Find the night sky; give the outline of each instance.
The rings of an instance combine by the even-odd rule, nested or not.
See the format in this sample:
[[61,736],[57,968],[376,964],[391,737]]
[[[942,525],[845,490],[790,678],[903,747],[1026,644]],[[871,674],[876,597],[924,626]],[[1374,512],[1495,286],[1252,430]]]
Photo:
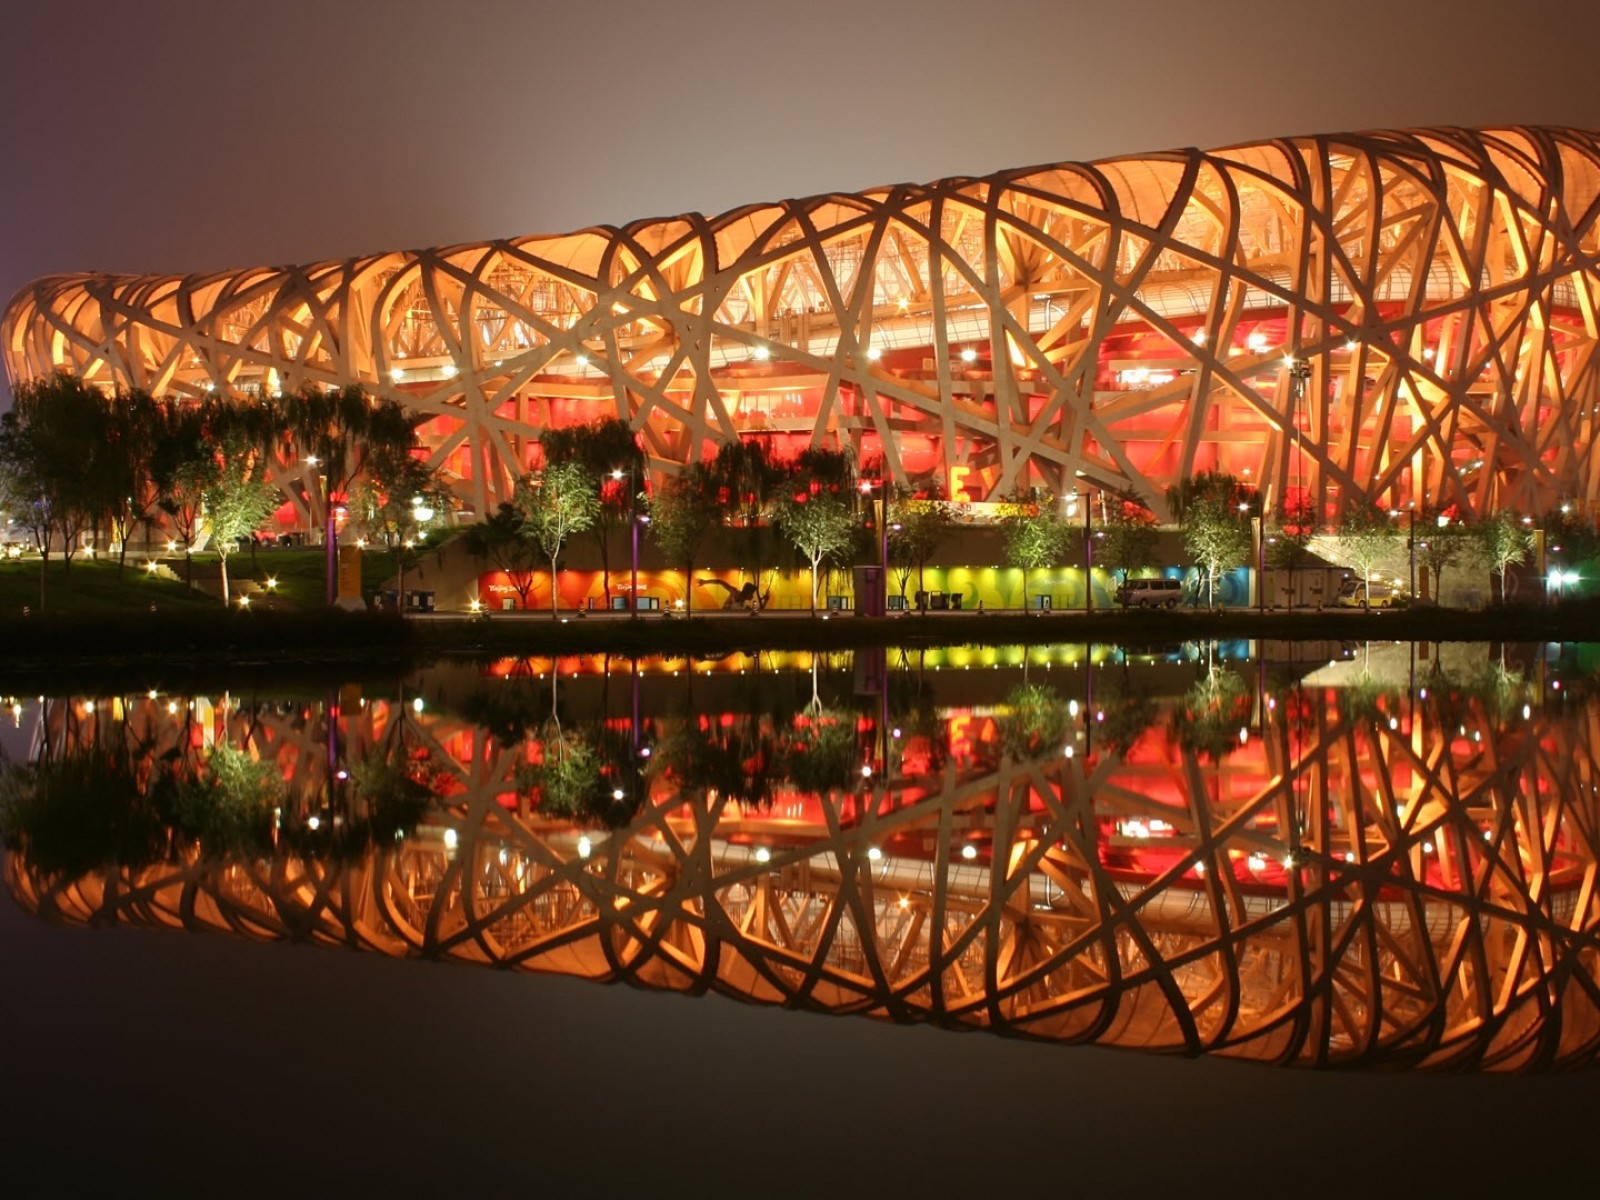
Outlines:
[[[532,233],[1035,163],[1301,133],[1432,124],[1552,123],[1600,128],[1600,7],[1591,0],[1346,0],[1342,3],[979,3],[545,3],[399,0],[88,0],[75,4],[4,2],[0,87],[0,296],[55,270],[198,271]],[[1524,1195],[1590,1138],[1600,1075],[1511,1079],[1308,1074],[1037,1045],[492,972],[181,934],[46,928],[0,898],[0,1182],[120,1180],[131,1192],[356,1188],[526,1194],[555,1178],[608,1192],[981,1194],[1048,1184],[1054,1193],[1248,1190],[1385,1194],[1469,1180],[1475,1193],[1514,1179]]]
[[1561,123],[1600,129],[1600,7],[1587,0],[1406,0],[1155,2],[868,0],[541,3],[536,0],[160,0],[4,1],[0,81],[0,298],[43,273],[90,270],[178,273],[344,257],[360,253],[540,233],[696,210],[713,214],[744,203],[1050,162],[1305,133],[1433,124]]

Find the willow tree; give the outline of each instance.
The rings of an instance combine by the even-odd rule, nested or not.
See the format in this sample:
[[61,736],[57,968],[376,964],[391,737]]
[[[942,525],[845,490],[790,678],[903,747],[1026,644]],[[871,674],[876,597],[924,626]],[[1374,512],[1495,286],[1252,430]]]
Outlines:
[[41,554],[41,609],[44,604],[44,580],[54,539],[59,536],[69,576],[72,560],[83,530],[98,527],[110,510],[109,494],[123,486],[122,473],[114,469],[115,448],[108,433],[109,407],[102,393],[94,386],[63,370],[49,376],[22,382],[14,389],[13,410],[5,415],[0,434],[0,458],[31,530]]
[[494,513],[463,531],[464,543],[469,553],[492,564],[509,579],[512,587],[517,591],[521,609],[527,610],[532,586],[532,570],[541,549],[537,542],[523,533],[524,520],[516,505],[502,501]]
[[649,500],[650,519],[649,534],[669,563],[683,567],[686,612],[692,616],[693,580],[693,562],[706,537],[719,522],[714,499],[715,489],[711,475],[704,464],[694,463],[679,475],[669,477],[654,490]]
[[749,438],[723,444],[707,468],[720,515],[749,531],[748,543],[753,562],[744,570],[753,577],[757,593],[761,593],[760,581],[767,559],[767,533],[786,473],[784,464],[776,460],[768,438]]
[[286,433],[289,453],[310,464],[320,481],[325,532],[327,604],[333,605],[337,596],[337,537],[334,514],[336,498],[348,496],[354,484],[374,473],[387,470],[419,447],[412,417],[392,398],[375,398],[359,385],[352,384],[340,389],[323,389],[312,386],[282,397],[272,418]]
[[182,541],[185,558],[185,583],[192,584],[192,554],[202,524],[205,491],[215,474],[216,461],[204,410],[201,406],[182,402],[175,402],[162,406],[152,451],[151,470],[157,505],[171,523],[173,530]]

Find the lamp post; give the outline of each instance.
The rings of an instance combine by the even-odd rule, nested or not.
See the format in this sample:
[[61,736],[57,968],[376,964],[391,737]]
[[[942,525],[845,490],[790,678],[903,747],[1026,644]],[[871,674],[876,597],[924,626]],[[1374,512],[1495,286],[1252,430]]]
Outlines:
[[[1311,373],[1310,364],[1291,355],[1285,358],[1290,387],[1290,415],[1292,427],[1292,438],[1295,448],[1295,489],[1298,494],[1302,488],[1303,440],[1300,431],[1300,408]],[[1301,505],[1305,507],[1305,498],[1301,495],[1297,497]]]
[[[630,529],[631,559],[630,594],[629,600],[630,620],[636,620],[638,616],[638,570],[640,517],[637,511],[636,467],[630,463],[626,471],[629,489],[629,505],[628,509]],[[612,480],[620,482],[625,474],[623,468],[614,468],[611,473]]]
[[888,519],[888,479],[880,478],[876,480],[863,479],[858,482],[858,491],[872,503],[872,494],[876,491],[880,582],[875,613],[872,607],[864,607],[859,599],[857,612],[867,615],[886,616],[888,611],[889,583],[888,556],[889,524]]
[[[332,548],[334,533],[330,485],[326,473],[318,470],[321,460],[316,454],[305,456],[304,462],[312,471],[324,505],[326,525],[325,544],[326,603],[331,606],[336,602],[336,553]],[[314,535],[314,508],[308,496],[308,517],[307,540],[309,545]]]
[[[1250,506],[1248,501],[1241,501],[1238,506],[1242,521],[1247,523],[1250,522]],[[1244,605],[1247,610],[1249,605],[1248,596],[1248,585]],[[1248,584],[1248,580],[1249,568],[1247,563],[1243,569],[1245,570]],[[1260,590],[1258,577],[1257,586],[1258,596]],[[1251,528],[1253,531],[1253,526],[1247,524],[1247,528]]]
[[424,535],[422,527],[435,516],[435,512],[422,495],[415,495],[411,501],[412,520],[417,528],[417,538],[403,538],[400,550],[398,580],[400,607],[403,615],[406,597],[404,582],[407,554]]
[[1265,566],[1266,552],[1266,537],[1262,515],[1254,515],[1252,519],[1252,531],[1256,552],[1256,583],[1258,612],[1264,614],[1266,610]]
[[1416,534],[1416,504],[1414,500],[1409,503],[1408,516],[1408,551],[1410,592],[1408,603],[1415,601],[1417,593]]
[[887,507],[888,501],[887,488],[880,479],[880,570],[882,598],[877,616],[886,616],[888,611],[887,603],[889,587],[888,555],[889,525],[887,517]]
[[[1085,573],[1085,616],[1093,615],[1093,590],[1092,579],[1093,541],[1091,520],[1092,516],[1092,496],[1085,490],[1080,498],[1084,519],[1083,537],[1084,541]],[[1074,496],[1079,495],[1075,488]]]

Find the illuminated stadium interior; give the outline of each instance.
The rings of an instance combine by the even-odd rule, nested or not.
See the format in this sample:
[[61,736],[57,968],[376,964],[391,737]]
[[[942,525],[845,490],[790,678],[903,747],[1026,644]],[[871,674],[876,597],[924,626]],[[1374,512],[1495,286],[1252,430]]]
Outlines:
[[[65,368],[93,381],[179,397],[361,383],[416,413],[427,449],[477,514],[510,497],[514,477],[538,466],[540,431],[612,415],[633,423],[652,467],[665,472],[735,438],[767,437],[780,452],[813,443],[852,448],[863,469],[950,499],[995,500],[1023,489],[1134,488],[1164,517],[1166,487],[1204,470],[1227,471],[1261,487],[1268,507],[1313,502],[1329,521],[1366,499],[1386,508],[1541,511],[1594,496],[1600,136],[1570,129],[1520,128],[1329,135],[1017,170],[608,227],[303,265],[184,276],[55,275],[25,287],[4,314],[3,355],[13,382]],[[317,503],[305,465],[281,462],[278,478],[304,507]]]

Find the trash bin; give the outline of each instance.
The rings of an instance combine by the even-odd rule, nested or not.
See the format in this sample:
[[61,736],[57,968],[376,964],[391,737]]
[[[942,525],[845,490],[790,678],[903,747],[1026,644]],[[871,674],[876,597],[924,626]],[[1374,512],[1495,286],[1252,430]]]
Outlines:
[[1048,595],[1039,595],[1034,597],[1035,603],[1035,608],[1039,611],[1051,611],[1052,607],[1052,598]]
[[846,610],[848,598],[843,595],[828,595],[826,607],[830,611],[841,611]]
[[960,593],[955,593],[950,596],[950,609],[957,611],[962,610],[964,596]]
[[930,596],[930,608],[934,610],[948,610],[949,606],[949,598],[947,594],[943,592],[933,592]]

